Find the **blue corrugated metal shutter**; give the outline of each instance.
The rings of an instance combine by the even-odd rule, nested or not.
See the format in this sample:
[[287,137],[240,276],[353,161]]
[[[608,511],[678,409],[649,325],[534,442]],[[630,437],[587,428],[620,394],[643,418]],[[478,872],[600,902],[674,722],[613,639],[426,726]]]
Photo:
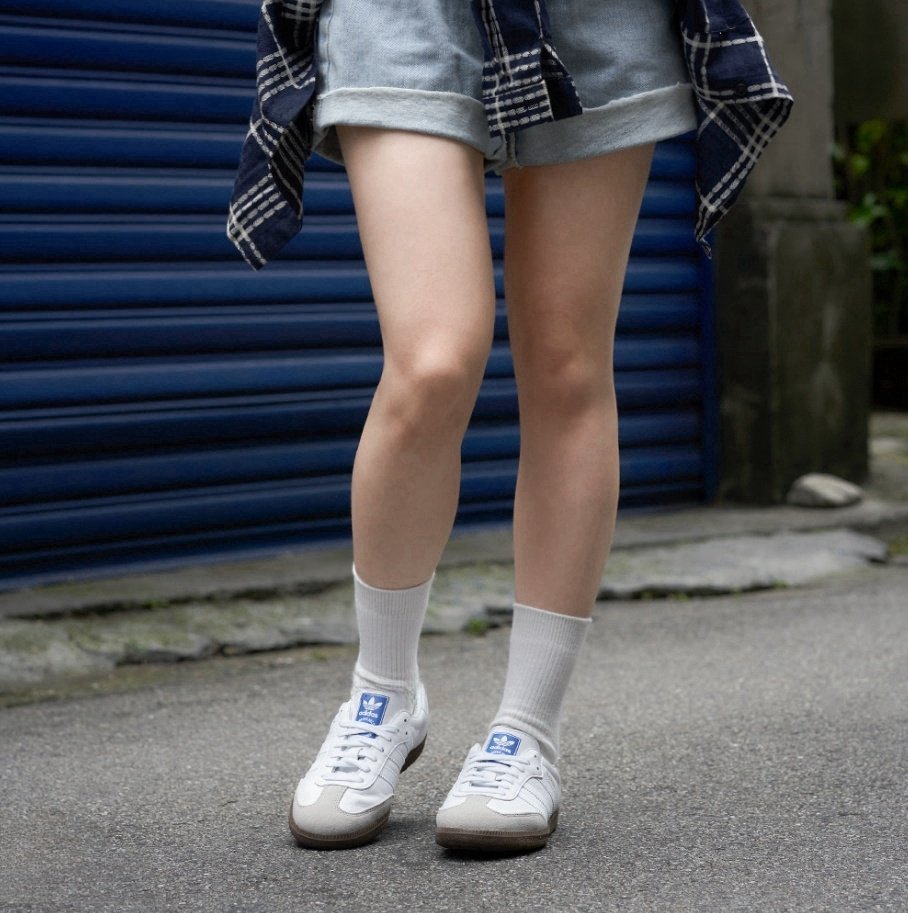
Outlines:
[[[3,587],[230,554],[264,552],[348,534],[349,474],[358,435],[381,367],[380,339],[344,174],[326,162],[314,164],[306,186],[307,225],[284,259],[255,274],[238,257],[224,235],[225,209],[251,103],[257,0],[0,0],[0,365],[0,575]],[[710,483],[708,277],[692,240],[692,149],[681,140],[660,146],[634,246],[616,352],[621,409],[623,504],[642,505],[702,499]],[[515,389],[501,303],[495,345],[465,447],[460,524],[509,519],[519,440]],[[499,181],[489,179],[489,208],[493,245],[501,255],[503,207]]]

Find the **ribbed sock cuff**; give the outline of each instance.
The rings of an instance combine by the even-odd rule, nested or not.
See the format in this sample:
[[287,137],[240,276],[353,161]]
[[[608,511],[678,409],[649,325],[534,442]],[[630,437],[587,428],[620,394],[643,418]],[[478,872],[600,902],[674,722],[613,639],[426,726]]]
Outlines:
[[507,677],[501,704],[494,720],[493,726],[512,726],[537,738],[544,753],[552,763],[557,758],[562,703],[579,653],[588,631],[592,619],[569,616],[515,603],[509,650]]
[[435,573],[423,583],[413,587],[398,589],[385,589],[372,586],[361,580],[353,564],[354,598],[359,636],[359,652],[355,674],[374,687],[384,682],[388,688],[392,683],[400,686],[394,690],[414,689],[419,680],[417,659],[419,639]]

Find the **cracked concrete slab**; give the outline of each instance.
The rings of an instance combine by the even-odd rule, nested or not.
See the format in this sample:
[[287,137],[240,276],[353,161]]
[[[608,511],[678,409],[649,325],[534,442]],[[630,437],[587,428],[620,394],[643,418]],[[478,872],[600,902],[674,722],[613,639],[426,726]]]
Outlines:
[[[128,611],[67,616],[55,619],[8,619],[0,622],[0,692],[8,692],[59,678],[103,673],[118,665],[200,659],[216,653],[233,654],[258,652],[304,645],[343,644],[356,642],[352,580],[331,585],[315,595],[278,595],[271,598],[202,601]],[[887,546],[880,540],[846,530],[742,536],[613,552],[598,597],[603,599],[732,593],[783,586],[797,586],[887,559]],[[508,624],[513,601],[513,564],[495,560],[438,568],[424,627],[425,634],[478,630]]]
[[0,693],[12,691],[44,681],[106,672],[117,665],[201,659],[216,653],[233,654],[258,652],[308,644],[350,643],[357,638],[352,607],[352,584],[326,588],[317,598],[281,596],[268,600],[238,600],[192,603],[119,612],[85,614],[53,619],[0,620]]
[[[0,618],[35,618],[83,612],[149,610],[175,604],[222,603],[248,599],[255,602],[277,599],[323,598],[327,592],[350,582],[352,555],[349,544],[307,549],[243,561],[236,560],[94,580],[71,581],[0,592]],[[704,506],[650,514],[620,514],[612,554],[631,549],[746,535],[767,535],[783,531],[809,531],[850,528],[871,533],[908,530],[908,501],[895,499],[895,495],[908,493],[908,473],[893,474],[887,489],[890,500],[880,500],[870,496],[850,507],[823,509],[788,506],[760,507]],[[510,564],[514,554],[510,528],[505,524],[499,528],[458,532],[448,543],[438,570]]]
[[[97,677],[120,665],[201,658],[215,653],[252,653],[301,645],[346,644],[356,642],[350,545],[346,543],[211,563],[94,580],[76,580],[0,593],[0,692],[15,692],[76,676]],[[758,507],[715,505],[649,514],[621,514],[600,598],[733,593],[782,586],[794,587],[886,559],[886,545],[851,528],[892,539],[892,565],[908,561],[908,415],[885,413],[872,417],[872,471],[867,496],[860,504],[829,510],[788,506]],[[509,524],[462,531],[451,537],[437,572],[424,629],[427,634],[483,629],[508,624],[513,598],[513,546]]]
[[855,570],[887,559],[887,545],[876,538],[845,529],[811,533],[784,533],[767,536],[743,536],[668,546],[612,552],[599,596],[600,600],[675,594],[704,595],[741,592],[783,586],[799,586],[836,574]]
[[82,648],[70,638],[69,633],[58,624],[39,621],[11,621],[0,621],[0,693],[19,689],[40,683],[51,677],[58,678],[102,673],[110,670],[116,665],[116,661],[100,653],[92,653]]

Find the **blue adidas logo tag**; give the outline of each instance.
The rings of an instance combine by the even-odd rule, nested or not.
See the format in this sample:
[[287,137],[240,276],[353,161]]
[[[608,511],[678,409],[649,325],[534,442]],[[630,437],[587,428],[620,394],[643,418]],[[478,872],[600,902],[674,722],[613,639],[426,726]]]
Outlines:
[[378,725],[382,723],[389,701],[389,697],[385,695],[364,692],[361,696],[359,707],[356,718],[356,722]]
[[500,755],[515,756],[521,743],[521,739],[510,733],[499,731],[494,731],[491,735],[488,743],[485,749],[486,753]]

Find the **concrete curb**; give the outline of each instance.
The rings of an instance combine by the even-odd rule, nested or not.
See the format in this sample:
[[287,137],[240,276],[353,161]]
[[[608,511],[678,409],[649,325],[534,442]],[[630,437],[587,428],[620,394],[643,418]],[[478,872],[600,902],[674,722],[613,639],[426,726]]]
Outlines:
[[[89,580],[74,580],[0,593],[0,691],[6,703],[66,693],[67,683],[79,678],[97,684],[98,677],[120,666],[196,659],[218,654],[252,653],[309,644],[349,644],[355,641],[350,544],[343,543],[278,554]],[[870,492],[859,504],[841,508],[709,506],[620,516],[613,551],[599,595],[603,599],[731,593],[769,587],[796,586],[886,559],[887,547],[879,538],[895,542],[896,562],[908,562],[908,415],[883,412],[872,416],[872,468]],[[429,633],[484,629],[508,623],[514,594],[511,525],[458,532],[452,537],[439,564],[424,630]]]
[[[198,602],[219,603],[245,599],[254,600],[312,596],[351,580],[352,548],[347,544],[307,548],[256,559],[214,562],[137,574],[50,584],[0,593],[0,618],[25,618],[152,609]],[[847,529],[889,538],[908,533],[908,503],[869,498],[845,508],[805,508],[777,506],[763,508],[712,506],[619,516],[613,549],[621,550],[743,536],[836,529]],[[460,532],[451,537],[439,568],[512,563],[513,547],[510,525],[502,527]]]
[[[349,644],[356,641],[350,551],[347,546],[315,549],[254,561],[228,563],[84,583],[60,584],[2,595],[8,617],[0,620],[0,694],[15,695],[67,680],[102,675],[121,665],[201,659],[217,654],[252,653],[304,645]],[[886,559],[886,544],[841,526],[908,533],[908,504],[867,501],[850,509],[814,510],[783,507],[762,509],[704,508],[621,518],[615,548],[599,594],[601,599],[733,593],[778,586],[795,586]],[[437,572],[424,630],[427,634],[483,630],[508,623],[514,594],[510,528],[460,534],[452,539]]]

